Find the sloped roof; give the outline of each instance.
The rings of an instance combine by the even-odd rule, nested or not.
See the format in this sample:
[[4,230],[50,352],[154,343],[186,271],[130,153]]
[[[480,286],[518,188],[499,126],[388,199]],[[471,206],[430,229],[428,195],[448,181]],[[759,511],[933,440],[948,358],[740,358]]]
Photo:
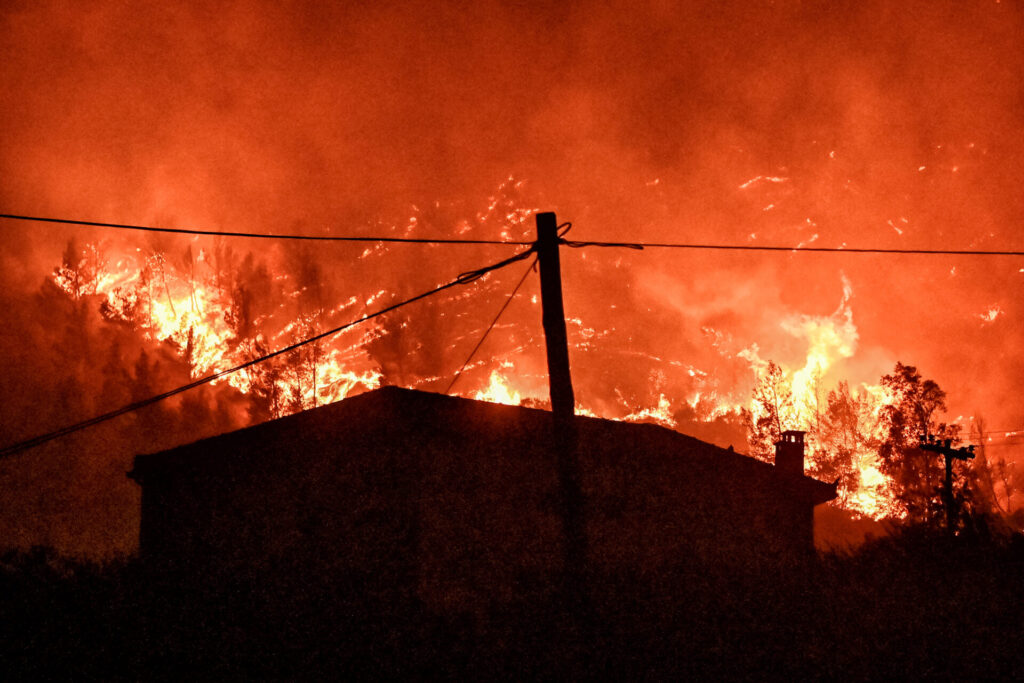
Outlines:
[[[522,443],[524,437],[536,445],[551,437],[552,421],[550,411],[518,406],[509,406],[396,387],[385,387],[341,401],[157,453],[138,455],[130,477],[145,484],[171,473],[200,475],[230,468],[274,465],[267,460],[288,457],[290,466],[301,467],[304,460],[316,458],[324,443],[346,442],[372,445],[374,435],[403,433],[417,440],[429,440],[441,435]],[[794,479],[777,473],[775,466],[654,424],[629,423],[577,415],[574,419],[580,449],[605,448],[612,443],[629,455],[642,458],[683,458],[693,467],[735,472],[736,480],[777,481],[780,494],[797,493],[816,505],[836,498],[836,486],[803,476]]]

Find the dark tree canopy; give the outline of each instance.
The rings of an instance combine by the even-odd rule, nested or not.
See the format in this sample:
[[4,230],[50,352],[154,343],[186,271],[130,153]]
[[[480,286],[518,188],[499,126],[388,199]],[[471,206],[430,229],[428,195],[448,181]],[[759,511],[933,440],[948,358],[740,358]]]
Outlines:
[[[932,435],[959,443],[959,427],[938,422],[936,417],[946,409],[946,394],[935,381],[923,378],[917,368],[897,362],[893,372],[882,377],[881,384],[891,395],[891,401],[882,410],[880,415],[883,439],[879,447],[880,469],[889,479],[894,496],[905,512],[909,522],[937,522],[942,516],[941,488],[943,484],[944,463],[942,458],[923,451],[918,446],[922,436]],[[964,487],[962,477],[958,477],[958,489]]]

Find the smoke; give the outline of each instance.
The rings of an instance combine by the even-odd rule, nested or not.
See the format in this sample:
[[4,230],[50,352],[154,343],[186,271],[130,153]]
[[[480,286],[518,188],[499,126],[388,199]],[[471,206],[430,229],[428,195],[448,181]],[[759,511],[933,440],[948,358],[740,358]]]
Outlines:
[[[6,212],[216,229],[351,234],[396,231],[421,235],[530,236],[531,226],[516,209],[556,210],[577,239],[989,249],[1020,248],[1024,59],[1019,48],[1024,16],[1016,3],[876,2],[561,3],[557,8],[510,2],[430,4],[212,3],[140,8],[110,1],[69,8],[64,2],[6,3],[0,11],[1,206]],[[577,394],[598,413],[619,417],[658,406],[661,395],[671,396],[681,430],[696,433],[713,405],[745,400],[753,380],[743,349],[800,368],[808,345],[786,325],[830,317],[849,282],[848,322],[856,329],[856,350],[832,369],[852,382],[875,382],[899,360],[915,365],[947,390],[952,416],[980,414],[997,427],[1024,427],[1015,385],[1021,374],[1023,260],[594,249],[564,252],[563,267]],[[100,238],[111,253],[213,251],[211,241],[165,240],[8,222],[3,229],[3,431],[7,442],[89,414],[113,376],[137,377],[141,354],[163,368],[159,389],[184,372],[174,354],[63,301],[43,285],[73,235],[82,243]],[[273,334],[315,304],[409,296],[507,254],[486,248],[303,248],[231,242],[238,284],[264,293],[252,299]],[[441,391],[520,274],[510,270],[487,279],[482,297],[409,309],[405,323],[384,322],[390,336],[368,348],[370,362],[405,358],[404,375]],[[544,386],[535,284],[529,282],[458,387],[465,394],[485,386],[495,358],[511,358],[526,390]],[[72,476],[61,474],[62,490],[35,500],[5,503],[4,518],[44,519],[29,536],[86,549],[67,510],[90,502],[71,498]],[[5,481],[41,483],[75,449],[55,446],[3,464]],[[118,455],[99,459],[118,478],[133,452],[178,442],[169,426],[157,441],[118,442]],[[231,404],[203,430],[239,425],[239,407]],[[130,548],[127,530],[103,548]],[[732,443],[738,436],[725,429],[704,437]],[[82,404],[58,410],[74,393]]]

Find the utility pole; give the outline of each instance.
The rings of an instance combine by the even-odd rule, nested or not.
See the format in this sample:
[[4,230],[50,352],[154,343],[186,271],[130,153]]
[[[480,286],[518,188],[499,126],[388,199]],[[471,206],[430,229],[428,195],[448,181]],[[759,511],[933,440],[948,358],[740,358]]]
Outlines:
[[585,620],[589,604],[586,591],[584,570],[587,550],[583,504],[577,453],[577,436],[574,415],[575,402],[569,366],[567,338],[561,286],[558,227],[555,214],[548,212],[536,214],[537,234],[537,250],[540,269],[542,301],[542,318],[546,344],[552,412],[553,443],[556,453],[557,467],[562,501],[562,518],[565,543],[564,550],[564,567],[565,593],[570,607]]
[[574,415],[574,395],[569,366],[567,339],[562,293],[558,236],[556,215],[550,212],[536,214],[537,232],[537,248],[540,270],[543,317],[543,327],[545,335],[552,411],[556,421],[571,420]]
[[947,529],[950,534],[954,534],[958,516],[952,488],[952,459],[967,460],[975,457],[973,445],[959,448],[952,448],[952,439],[935,439],[934,435],[930,435],[920,437],[920,448],[924,451],[943,455],[945,460],[945,470],[944,485],[942,496],[946,513]]

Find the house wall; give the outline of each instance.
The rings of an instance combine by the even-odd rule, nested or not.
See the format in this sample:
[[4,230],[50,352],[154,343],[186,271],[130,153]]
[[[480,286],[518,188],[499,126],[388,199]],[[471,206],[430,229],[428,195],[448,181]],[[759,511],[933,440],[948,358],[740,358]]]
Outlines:
[[362,439],[296,440],[285,438],[247,444],[238,452],[206,452],[201,459],[218,465],[183,468],[148,477],[143,486],[140,550],[146,559],[179,571],[217,575],[241,574],[296,583],[327,580],[340,576],[383,584],[409,580],[408,550],[414,525],[407,477],[397,476],[394,448],[387,447],[386,437],[364,434]]
[[[406,585],[436,608],[458,609],[513,597],[530,578],[562,567],[560,496],[554,459],[544,432],[549,420],[527,426],[489,410],[445,419],[407,414],[401,422],[365,421],[309,439],[310,430],[297,422],[292,431],[281,427],[239,439],[205,444],[193,467],[149,477],[143,487],[141,546],[145,557],[188,565],[192,570],[254,573],[297,581],[337,581],[359,576],[382,587]],[[652,572],[686,562],[744,562],[813,551],[813,506],[782,490],[771,468],[755,463],[728,463],[714,447],[699,444],[693,452],[665,449],[664,430],[624,430],[595,423],[580,437],[579,452],[590,562],[603,569]]]
[[778,481],[767,468],[750,468],[738,475],[735,469],[723,466],[716,456],[688,458],[662,452],[641,456],[598,446],[583,455],[584,489],[588,504],[588,530],[593,555],[599,563],[612,567],[637,567],[651,569],[686,562],[744,562],[800,555],[813,550],[813,506],[798,495],[778,489]]

